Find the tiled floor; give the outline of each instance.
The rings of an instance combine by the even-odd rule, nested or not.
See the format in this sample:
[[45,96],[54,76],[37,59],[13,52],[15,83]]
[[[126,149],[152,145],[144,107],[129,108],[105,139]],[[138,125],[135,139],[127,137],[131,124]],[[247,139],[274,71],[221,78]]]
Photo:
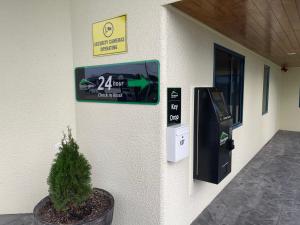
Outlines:
[[[201,214],[191,225],[300,225],[300,133],[283,131],[279,131],[274,137],[236,177],[232,181]],[[0,216],[0,225],[33,225],[32,220],[32,215],[27,214],[21,215],[6,215]]]
[[300,133],[294,132],[280,131],[274,137],[236,177],[232,181],[199,216],[191,225],[300,225]]

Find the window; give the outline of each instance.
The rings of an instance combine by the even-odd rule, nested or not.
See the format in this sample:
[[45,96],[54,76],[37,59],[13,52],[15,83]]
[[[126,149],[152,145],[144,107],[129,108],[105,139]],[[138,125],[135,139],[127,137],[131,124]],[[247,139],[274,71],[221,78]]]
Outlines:
[[269,83],[270,67],[266,65],[264,66],[264,70],[263,87],[263,92],[262,109],[262,113],[263,115],[267,113],[268,112],[268,108],[269,92]]
[[232,115],[233,119],[233,127],[236,127],[242,123],[243,111],[243,100],[244,78],[244,56],[241,55],[225,48],[216,44],[215,43],[214,54],[214,86],[223,92],[225,100]]

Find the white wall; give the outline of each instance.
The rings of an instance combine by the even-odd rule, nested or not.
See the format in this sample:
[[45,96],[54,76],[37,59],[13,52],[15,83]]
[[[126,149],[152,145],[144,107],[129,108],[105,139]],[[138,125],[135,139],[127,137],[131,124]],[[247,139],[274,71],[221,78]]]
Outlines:
[[[162,163],[163,184],[162,188],[163,192],[163,224],[168,225],[186,225],[191,223],[195,218],[239,171],[261,148],[275,133],[279,128],[279,94],[281,72],[279,67],[265,59],[201,24],[170,7],[164,11],[163,17],[166,24],[165,26],[166,38],[165,42],[167,55],[167,86],[163,87],[162,92],[166,92],[166,87],[182,87],[182,123],[186,124],[190,126],[190,142],[193,143],[193,88],[196,86],[213,86],[213,44],[217,43],[241,54],[245,56],[245,74],[244,97],[243,125],[232,132],[236,147],[232,154],[232,171],[230,175],[218,185],[210,184],[205,182],[193,181],[192,174],[193,156],[193,144],[190,145],[190,158],[175,164],[170,164],[163,160]],[[262,117],[262,93],[264,64],[271,66],[269,108],[269,113]],[[163,101],[163,108],[164,114],[163,118],[166,118],[166,105]],[[166,120],[163,120],[163,127],[166,128]]]
[[0,41],[0,66],[1,70],[0,77],[1,82],[0,95],[0,194],[0,214],[31,212],[36,203],[47,194],[47,188],[46,181],[54,154],[53,145],[59,142],[63,132],[68,124],[75,130],[75,118],[74,87],[72,67],[72,56],[69,7],[69,1],[53,0],[0,0],[0,26],[1,30]]
[[[161,118],[162,111],[161,104],[155,105],[113,104],[76,102],[76,111],[77,135],[79,141],[92,165],[92,176],[94,186],[108,190],[112,193],[116,201],[113,224],[124,225],[159,224],[160,218],[160,172],[161,136]],[[84,66],[97,65],[153,59],[160,59],[160,5],[161,1],[119,0],[102,1],[94,0],[72,0],[72,26],[74,61],[75,66]],[[127,21],[128,53],[101,57],[93,57],[92,49],[91,28],[94,22],[112,18],[127,13]]]
[[282,82],[281,86],[282,90],[281,101],[281,129],[286,130],[296,131],[300,131],[300,110],[299,106],[300,76],[300,69],[299,67],[297,68],[289,68],[288,72],[282,74]]
[[[151,1],[129,0],[118,1],[72,0],[70,9],[69,1],[51,0],[3,0],[0,4],[0,59],[2,88],[0,88],[0,113],[0,144],[1,148],[0,167],[0,213],[11,213],[30,212],[37,201],[47,194],[46,180],[54,153],[53,146],[60,138],[61,132],[67,125],[76,126],[77,138],[82,149],[93,166],[93,186],[106,189],[114,195],[116,201],[114,225],[187,225],[198,215],[235,175],[259,150],[279,128],[279,122],[281,69],[276,65],[170,7],[165,8],[159,5],[175,1],[173,0],[155,0]],[[220,185],[214,185],[203,182],[194,182],[192,178],[192,144],[190,148],[191,157],[176,164],[167,164],[166,159],[166,116],[167,110],[166,95],[167,87],[182,87],[182,122],[190,126],[191,144],[193,135],[193,87],[198,86],[212,86],[213,74],[213,42],[245,55],[244,121],[242,126],[234,130],[236,148],[233,153],[233,171]],[[77,102],[75,107],[73,67],[135,61],[157,59],[161,62],[160,104],[155,106]],[[92,50],[91,27],[93,22],[110,18],[127,13],[128,45],[128,53],[102,57],[93,57]],[[262,116],[263,64],[271,65],[269,113]],[[288,129],[292,129],[291,125],[283,119],[291,115],[281,114],[281,124]],[[284,87],[288,87],[294,83],[287,78],[283,80]],[[285,99],[290,99],[289,89],[285,88],[282,96],[288,95]],[[289,74],[297,73],[290,70]]]

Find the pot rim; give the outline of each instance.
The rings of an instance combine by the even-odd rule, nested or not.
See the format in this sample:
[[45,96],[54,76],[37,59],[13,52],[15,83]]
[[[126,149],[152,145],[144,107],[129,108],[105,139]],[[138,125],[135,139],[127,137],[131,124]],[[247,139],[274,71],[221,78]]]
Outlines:
[[[104,218],[108,213],[109,211],[113,210],[114,206],[114,202],[115,202],[114,198],[111,193],[103,189],[97,188],[93,188],[93,190],[97,190],[102,192],[106,194],[110,199],[110,203],[111,203],[108,208],[104,211],[102,216],[100,217],[100,216],[94,219],[86,220],[83,219],[83,220],[76,222],[78,223],[70,224],[71,225],[81,225],[86,223],[90,223],[94,221],[99,220],[100,218]],[[48,222],[41,220],[39,214],[38,216],[38,212],[42,205],[48,200],[50,201],[50,197],[49,195],[40,200],[34,208],[33,213],[34,218],[41,222],[45,225],[60,225],[58,224],[48,223]]]

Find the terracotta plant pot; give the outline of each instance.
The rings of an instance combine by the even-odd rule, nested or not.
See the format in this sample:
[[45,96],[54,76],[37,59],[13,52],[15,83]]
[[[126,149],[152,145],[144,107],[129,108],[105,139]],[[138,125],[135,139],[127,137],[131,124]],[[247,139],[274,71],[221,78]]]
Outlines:
[[[110,205],[109,206],[103,214],[99,217],[92,220],[86,220],[84,219],[80,221],[73,224],[71,225],[111,225],[113,217],[114,203],[114,199],[112,195],[108,192],[102,189],[93,188],[96,190],[100,192],[104,195],[108,197],[110,201]],[[47,196],[38,203],[35,207],[33,212],[34,218],[34,224],[37,225],[59,225],[57,224],[48,223],[46,222],[41,220],[40,215],[40,209],[42,209],[46,203],[50,201],[50,200],[49,196]]]

